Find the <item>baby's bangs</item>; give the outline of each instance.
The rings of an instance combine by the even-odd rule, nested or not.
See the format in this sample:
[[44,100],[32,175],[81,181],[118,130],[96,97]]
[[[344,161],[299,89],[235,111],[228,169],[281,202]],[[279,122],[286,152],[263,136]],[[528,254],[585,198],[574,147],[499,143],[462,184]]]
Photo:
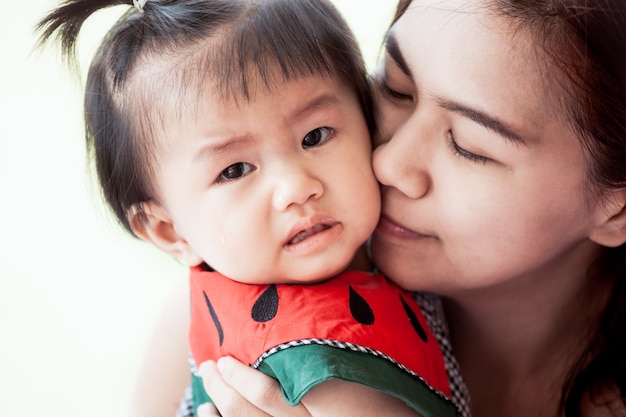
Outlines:
[[252,6],[235,24],[227,26],[215,41],[220,45],[208,49],[207,63],[219,94],[225,99],[242,97],[248,100],[256,89],[270,90],[285,81],[310,76],[330,77],[339,72],[337,66],[348,52],[342,51],[336,41],[345,37],[345,29],[339,26],[341,22],[336,23],[335,15],[330,15],[322,6],[306,1],[279,1],[264,2]]

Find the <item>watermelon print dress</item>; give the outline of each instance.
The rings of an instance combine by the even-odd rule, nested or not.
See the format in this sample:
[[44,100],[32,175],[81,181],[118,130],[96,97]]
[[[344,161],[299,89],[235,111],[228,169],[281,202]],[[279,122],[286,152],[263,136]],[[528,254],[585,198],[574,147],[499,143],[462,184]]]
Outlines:
[[412,296],[381,275],[357,271],[348,271],[323,282],[307,285],[274,284],[270,285],[254,285],[238,283],[220,274],[193,267],[190,274],[191,322],[189,337],[192,363],[192,400],[194,408],[210,399],[204,391],[201,380],[196,373],[195,364],[225,356],[231,356],[277,379],[287,402],[295,406],[313,386],[334,378],[358,383],[380,390],[400,399],[424,417],[451,417],[462,414],[451,398],[454,390],[448,378],[447,365],[436,337],[431,332],[422,311]]

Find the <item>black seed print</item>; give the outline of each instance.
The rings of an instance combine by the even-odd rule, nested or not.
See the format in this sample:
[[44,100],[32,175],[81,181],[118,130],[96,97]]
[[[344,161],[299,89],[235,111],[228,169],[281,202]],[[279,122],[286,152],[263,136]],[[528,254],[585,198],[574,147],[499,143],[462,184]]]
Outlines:
[[428,339],[427,335],[425,331],[421,325],[416,315],[405,301],[401,294],[398,294],[408,318],[412,326],[424,343],[428,343]]
[[275,284],[272,284],[267,288],[255,302],[251,312],[253,320],[257,322],[266,322],[273,319],[277,314],[279,299]]
[[209,299],[207,295],[203,290],[204,297],[208,308],[212,319],[216,327],[218,333],[219,339],[219,345],[222,346],[224,338],[223,330],[221,324],[213,307],[209,300]]
[[214,268],[213,270],[207,263],[203,262],[204,263],[200,264],[200,268],[202,271],[209,272],[214,272]]
[[365,299],[360,295],[350,286],[349,289],[349,304],[351,313],[355,320],[360,323],[366,325],[370,325],[374,323],[375,319],[374,314],[371,308]]

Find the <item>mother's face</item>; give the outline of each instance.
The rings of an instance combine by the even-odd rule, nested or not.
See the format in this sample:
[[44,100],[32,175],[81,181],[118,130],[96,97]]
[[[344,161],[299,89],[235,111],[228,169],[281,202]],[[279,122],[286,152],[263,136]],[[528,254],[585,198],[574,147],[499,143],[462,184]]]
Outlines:
[[584,198],[585,159],[578,140],[550,103],[555,103],[540,65],[541,53],[534,49],[527,33],[513,30],[504,18],[487,14],[475,1],[430,0],[414,1],[388,34],[385,57],[376,74],[381,133],[374,157],[374,170],[383,187],[383,216],[372,240],[373,257],[380,269],[406,288],[450,294],[465,288],[476,288],[511,282],[518,277],[539,272],[551,275],[556,264],[581,262],[594,245],[586,238],[592,231],[591,217]]

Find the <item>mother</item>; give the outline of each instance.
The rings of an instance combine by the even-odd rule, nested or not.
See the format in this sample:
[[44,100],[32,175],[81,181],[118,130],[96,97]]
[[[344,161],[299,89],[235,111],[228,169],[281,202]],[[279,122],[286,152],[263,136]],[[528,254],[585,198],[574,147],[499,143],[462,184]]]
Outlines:
[[[472,399],[474,416],[626,416],[626,172],[626,40],[626,3],[622,0],[446,0],[401,0],[386,39],[386,55],[376,75],[381,131],[374,157],[374,169],[383,187],[383,215],[370,247],[377,267],[407,289],[433,292],[442,295],[452,337],[451,341]],[[299,411],[284,406],[271,380],[229,359],[220,364],[222,381],[215,367],[206,367],[211,397],[222,398],[223,415],[292,416]],[[262,392],[250,385],[250,380],[262,380]]]

